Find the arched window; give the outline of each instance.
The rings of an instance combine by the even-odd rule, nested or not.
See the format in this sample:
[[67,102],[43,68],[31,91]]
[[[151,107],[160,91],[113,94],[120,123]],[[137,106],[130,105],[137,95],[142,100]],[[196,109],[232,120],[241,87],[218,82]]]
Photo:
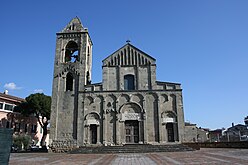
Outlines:
[[66,77],[66,91],[72,91],[73,89],[73,75],[70,73],[68,73]]
[[87,71],[86,74],[86,82],[87,86],[89,84],[91,84],[90,75],[89,71]]
[[135,88],[134,79],[134,75],[125,75],[124,78],[124,90],[134,90]]
[[75,62],[78,60],[79,50],[78,52],[78,47],[77,43],[73,42],[75,41],[71,41],[66,45],[65,52],[65,57],[64,61],[67,62]]

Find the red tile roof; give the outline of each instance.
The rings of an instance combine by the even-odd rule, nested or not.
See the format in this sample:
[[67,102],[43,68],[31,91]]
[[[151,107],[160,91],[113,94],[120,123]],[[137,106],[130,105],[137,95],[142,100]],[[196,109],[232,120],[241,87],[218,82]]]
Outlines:
[[26,100],[24,99],[19,97],[13,96],[8,94],[0,93],[0,99],[5,100],[16,102],[21,102]]

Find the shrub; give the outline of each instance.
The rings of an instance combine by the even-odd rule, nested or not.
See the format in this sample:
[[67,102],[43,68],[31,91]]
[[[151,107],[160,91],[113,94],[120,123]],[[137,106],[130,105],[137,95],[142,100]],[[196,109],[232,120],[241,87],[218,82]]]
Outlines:
[[27,135],[16,135],[18,136],[14,136],[13,139],[13,145],[17,146],[19,150],[27,150],[28,148],[31,143],[31,137]]

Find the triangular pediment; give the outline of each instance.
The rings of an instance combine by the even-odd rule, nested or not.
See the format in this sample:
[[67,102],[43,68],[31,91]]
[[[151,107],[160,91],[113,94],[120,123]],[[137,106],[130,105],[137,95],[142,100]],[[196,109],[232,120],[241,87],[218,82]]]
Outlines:
[[83,26],[79,18],[77,17],[76,17],[72,19],[60,33],[64,33],[79,32],[84,32],[86,30]]
[[148,65],[155,64],[156,60],[152,57],[135,47],[129,43],[128,43],[122,47],[112,54],[103,60],[103,66],[131,66],[144,65]]

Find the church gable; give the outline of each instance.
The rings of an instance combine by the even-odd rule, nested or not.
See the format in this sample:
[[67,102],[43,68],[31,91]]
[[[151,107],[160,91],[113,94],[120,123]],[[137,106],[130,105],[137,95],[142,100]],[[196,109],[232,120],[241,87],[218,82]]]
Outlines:
[[132,45],[128,43],[118,50],[103,60],[103,66],[131,66],[144,65],[148,65],[155,64],[155,59],[137,48]]

